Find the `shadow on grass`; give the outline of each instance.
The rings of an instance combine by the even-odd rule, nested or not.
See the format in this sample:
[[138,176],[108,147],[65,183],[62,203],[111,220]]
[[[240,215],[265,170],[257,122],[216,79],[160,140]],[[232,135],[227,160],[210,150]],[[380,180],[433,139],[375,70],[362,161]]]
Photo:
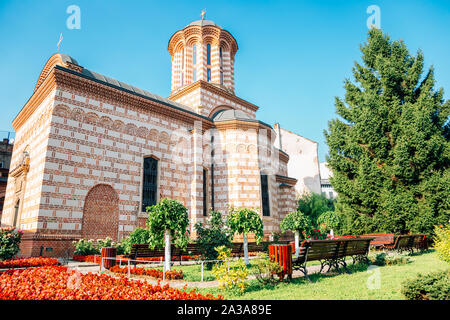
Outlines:
[[[314,283],[318,283],[326,279],[332,278],[337,276],[341,276],[345,274],[351,274],[359,272],[366,272],[369,265],[363,262],[359,263],[347,265],[347,271],[343,268],[336,270],[333,269],[325,273],[314,273],[308,275],[311,282],[303,276],[294,278],[290,281],[285,279],[273,285],[269,284],[262,284],[256,280],[252,280],[249,285],[246,289],[245,293],[257,292],[263,290],[269,291],[277,289],[281,286],[296,285],[310,285]],[[238,297],[238,295],[235,296]]]

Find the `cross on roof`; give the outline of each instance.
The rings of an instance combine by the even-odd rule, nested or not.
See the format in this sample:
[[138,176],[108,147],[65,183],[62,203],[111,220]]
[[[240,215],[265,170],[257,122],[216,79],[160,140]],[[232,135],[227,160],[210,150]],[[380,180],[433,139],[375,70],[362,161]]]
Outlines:
[[205,9],[203,10],[202,10],[201,14],[202,20],[204,20],[206,13],[206,9]]

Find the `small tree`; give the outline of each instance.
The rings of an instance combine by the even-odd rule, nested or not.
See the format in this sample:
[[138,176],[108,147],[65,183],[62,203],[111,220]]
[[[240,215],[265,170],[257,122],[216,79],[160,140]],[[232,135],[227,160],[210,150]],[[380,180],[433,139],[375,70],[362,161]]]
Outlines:
[[299,240],[300,234],[304,232],[308,233],[311,226],[311,221],[309,217],[300,211],[298,210],[293,212],[292,212],[285,216],[280,225],[280,227],[283,232],[290,231],[294,232],[295,238],[295,252],[297,259],[299,255]]
[[318,224],[320,230],[324,232],[328,232],[331,231],[331,235],[333,236],[334,234],[333,230],[335,230],[339,227],[340,223],[340,219],[338,214],[336,212],[332,211],[329,211],[322,213],[317,220],[317,224]]
[[122,241],[122,245],[124,252],[124,253],[129,254],[131,250],[132,245],[135,244],[149,244],[150,242],[150,232],[146,229],[137,227],[133,232],[132,232]]
[[166,271],[170,271],[171,263],[171,241],[173,240],[178,247],[182,247],[186,245],[188,241],[187,230],[189,220],[186,207],[178,201],[164,198],[157,204],[147,208],[147,212],[149,213],[147,224],[150,234],[149,242],[152,247],[156,246],[161,247],[165,246],[165,260],[164,265]]
[[247,233],[254,233],[258,244],[263,238],[263,224],[261,218],[257,212],[247,208],[243,208],[237,209],[231,208],[228,217],[228,224],[234,235],[235,234],[243,234],[245,264],[248,265],[249,264],[248,253],[248,244]]
[[305,193],[299,198],[298,203],[298,210],[302,212],[304,215],[308,216],[310,220],[313,227],[318,227],[317,220],[319,216],[323,213],[327,211],[334,211],[335,209],[334,204],[335,200],[326,198],[326,196],[322,194],[318,194],[312,193],[311,194]]
[[[211,211],[210,215],[207,220],[205,224],[199,222],[195,225],[195,229],[197,234],[197,242],[202,250],[204,257],[208,260],[216,260],[218,256],[218,252],[215,249],[216,247],[223,246],[229,247],[231,245],[231,241],[232,235],[230,230],[219,211]],[[213,265],[211,262],[206,264],[207,269],[211,270]]]

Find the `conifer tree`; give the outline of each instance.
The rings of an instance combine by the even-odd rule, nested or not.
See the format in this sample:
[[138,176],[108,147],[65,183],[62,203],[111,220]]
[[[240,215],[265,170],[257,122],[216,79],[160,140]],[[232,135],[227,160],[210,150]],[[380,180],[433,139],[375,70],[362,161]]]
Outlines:
[[335,107],[340,118],[331,120],[325,135],[329,148],[328,163],[334,174],[330,181],[338,195],[337,211],[343,220],[343,233],[392,232],[398,233],[417,232],[432,232],[434,225],[449,222],[450,184],[449,159],[450,155],[449,142],[450,132],[449,117],[450,101],[443,98],[443,89],[435,90],[434,70],[432,66],[424,73],[424,54],[419,50],[416,56],[411,56],[403,41],[393,41],[379,29],[372,29],[369,33],[367,43],[361,46],[362,56],[362,64],[356,63],[353,69],[354,83],[348,79],[344,81],[345,95],[343,100],[336,98]]

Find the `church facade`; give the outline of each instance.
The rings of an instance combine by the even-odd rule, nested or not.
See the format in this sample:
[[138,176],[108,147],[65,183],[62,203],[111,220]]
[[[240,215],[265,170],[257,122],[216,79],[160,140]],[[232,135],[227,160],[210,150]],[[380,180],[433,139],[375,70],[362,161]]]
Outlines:
[[147,218],[145,208],[165,197],[178,200],[188,208],[191,234],[195,238],[194,224],[206,220],[211,209],[227,213],[229,206],[255,208],[262,216],[265,236],[280,231],[279,225],[284,215],[296,209],[296,179],[289,176],[288,169],[289,155],[275,146],[277,133],[272,127],[256,118],[257,106],[236,96],[234,92],[234,59],[238,48],[235,38],[227,31],[209,20],[198,20],[176,32],[169,41],[168,50],[172,59],[171,96],[164,98],[89,70],[70,56],[58,53],[52,56],[44,66],[31,97],[13,121],[16,137],[12,156],[1,225],[16,226],[24,231],[21,247],[21,255],[62,256],[73,250],[72,241],[82,238],[93,239],[109,237],[119,241],[137,227],[143,227]]

